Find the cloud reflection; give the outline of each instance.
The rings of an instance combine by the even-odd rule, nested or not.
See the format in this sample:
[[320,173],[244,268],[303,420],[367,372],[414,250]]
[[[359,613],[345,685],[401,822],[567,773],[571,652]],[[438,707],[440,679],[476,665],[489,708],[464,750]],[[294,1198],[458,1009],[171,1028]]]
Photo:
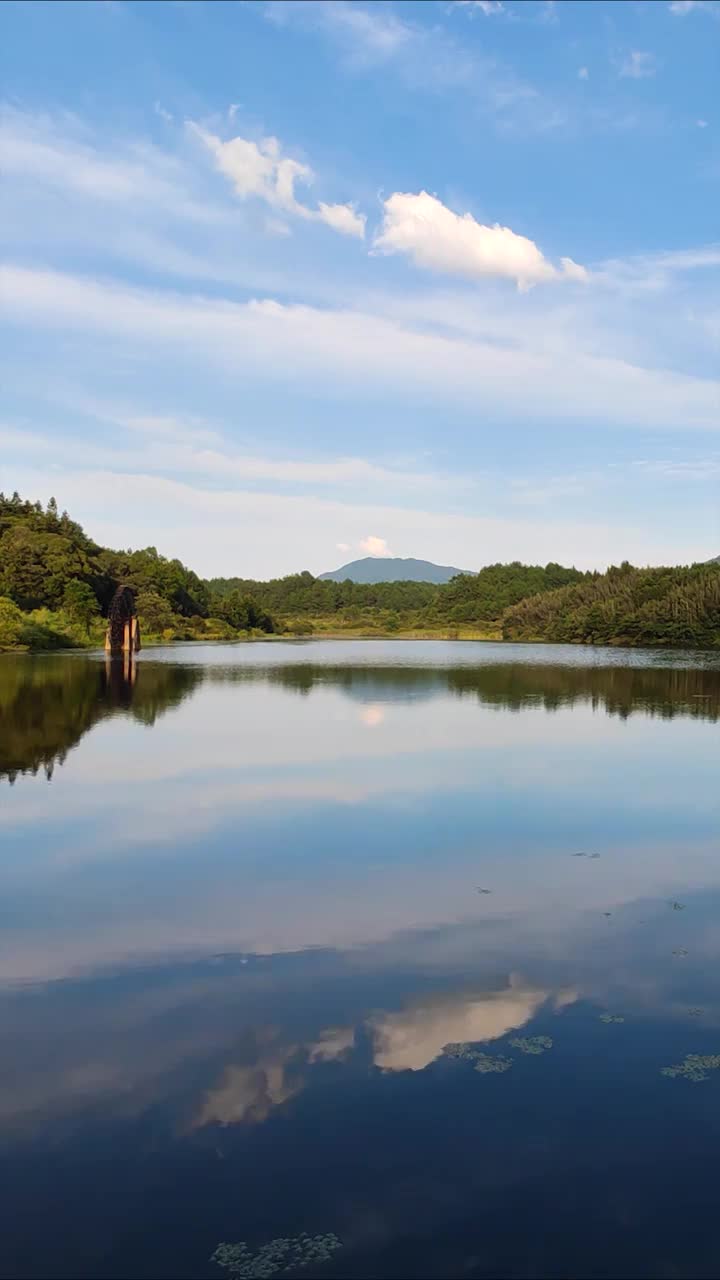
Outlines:
[[[370,1024],[374,1040],[374,1063],[383,1070],[422,1070],[438,1057],[446,1044],[454,1042],[485,1042],[495,1040],[526,1024],[553,993],[547,990],[530,988],[511,978],[508,987],[502,991],[462,996],[440,997],[419,1003],[399,1012],[382,1014],[373,1019]],[[567,990],[555,995],[556,1007],[571,1003],[578,997],[575,991]]]

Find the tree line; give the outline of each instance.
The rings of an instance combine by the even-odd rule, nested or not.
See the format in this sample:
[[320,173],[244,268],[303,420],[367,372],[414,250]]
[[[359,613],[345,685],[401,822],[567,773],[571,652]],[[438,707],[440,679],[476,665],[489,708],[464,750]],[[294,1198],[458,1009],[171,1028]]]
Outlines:
[[720,564],[715,561],[684,567],[637,568],[625,562],[590,580],[524,599],[505,612],[502,619],[503,637],[508,640],[541,640],[559,642],[630,645],[659,645],[707,648],[720,647]]
[[45,506],[13,496],[0,495],[0,648],[40,648],[99,643],[109,602],[120,584],[132,587],[144,636],[166,639],[227,639],[248,633],[310,634],[314,631],[372,634],[411,632],[453,635],[465,627],[486,635],[488,627],[507,640],[543,640],[579,643],[656,644],[714,647],[720,644],[720,563],[642,570],[625,563],[602,574],[550,563],[544,566],[513,563],[488,565],[475,574],[463,574],[442,585],[408,581],[367,584],[317,579],[307,571],[267,581],[239,577],[203,579],[177,559],[166,559],[153,546],[140,550],[114,550],[97,545],[52,497]]

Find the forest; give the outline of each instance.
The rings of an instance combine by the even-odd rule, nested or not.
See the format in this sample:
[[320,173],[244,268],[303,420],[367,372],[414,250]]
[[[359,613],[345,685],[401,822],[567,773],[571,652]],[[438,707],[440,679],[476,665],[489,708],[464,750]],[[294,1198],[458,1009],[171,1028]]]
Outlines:
[[165,558],[153,547],[133,551],[102,548],[51,498],[46,506],[0,493],[0,650],[93,647],[102,643],[107,608],[118,585],[129,585],[135,594],[144,642],[183,640],[220,640],[277,635],[403,635],[605,644],[716,647],[720,644],[720,564],[713,562],[685,567],[637,568],[625,563],[602,574],[559,565],[494,564],[440,586],[419,582],[360,583],[321,581],[307,571],[268,581],[237,577],[204,580],[178,560]]

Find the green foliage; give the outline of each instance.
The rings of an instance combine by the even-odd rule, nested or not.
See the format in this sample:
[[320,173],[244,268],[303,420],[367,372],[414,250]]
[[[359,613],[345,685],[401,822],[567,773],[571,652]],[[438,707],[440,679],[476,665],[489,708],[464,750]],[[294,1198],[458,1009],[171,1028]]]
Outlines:
[[[29,503],[15,493],[10,499],[0,493],[0,593],[27,615],[39,610],[53,613],[41,623],[35,614],[35,626],[3,623],[0,647],[40,647],[87,644],[96,619],[106,611],[118,585],[130,585],[142,606],[140,619],[149,634],[169,638],[233,638],[237,632],[222,614],[209,629],[204,624],[209,615],[210,591],[205,583],[177,559],[168,560],[151,547],[137,551],[116,551],[97,546],[65,512],[58,514],[57,502],[52,497],[44,511],[40,503]],[[242,629],[255,628],[271,632],[275,626],[266,608],[252,604],[241,616]]]
[[720,567],[717,563],[697,564],[687,567],[637,569],[625,562],[618,567],[612,567],[603,575],[593,575],[586,581],[541,595],[535,595],[508,609],[502,619],[503,637],[509,640],[540,640],[577,643],[680,646],[710,648],[720,646]]
[[71,621],[84,627],[86,634],[89,634],[90,626],[92,620],[100,616],[100,608],[96,596],[87,583],[77,579],[73,579],[65,584],[62,604],[63,612],[67,614]]
[[[67,635],[71,644],[87,643],[98,608],[104,614],[118,585],[129,585],[142,605],[141,621],[147,634],[173,639],[230,638],[240,632],[304,634],[321,631],[373,634],[432,633],[454,638],[470,626],[485,635],[500,627],[504,639],[606,644],[686,646],[704,648],[720,647],[720,563],[677,568],[637,569],[625,562],[604,574],[586,573],[554,563],[531,567],[518,563],[489,565],[477,574],[461,574],[442,586],[413,581],[369,584],[317,580],[308,571],[265,582],[239,578],[215,578],[206,583],[177,559],[166,559],[153,546],[137,551],[115,551],[97,546],[52,498],[45,509],[14,494],[9,499],[0,493],[0,593],[26,613],[37,610],[63,611],[43,638],[47,644],[57,643],[57,635]],[[42,634],[36,629],[28,639],[7,639],[18,627],[5,620],[1,645],[41,647]]]
[[0,649],[19,647],[23,642],[23,636],[26,624],[26,620],[22,612],[14,602],[6,597],[0,597]]
[[[213,601],[251,597],[262,609],[279,618],[292,634],[301,634],[297,624],[307,618],[327,620],[326,630],[339,630],[353,627],[372,633],[372,629],[391,634],[404,630],[455,627],[459,624],[481,625],[496,621],[508,606],[530,595],[584,580],[592,576],[560,565],[528,566],[517,563],[489,566],[474,575],[458,575],[447,584],[440,586],[424,582],[402,581],[370,584],[315,579],[308,571],[265,582],[235,578],[215,578],[207,583]],[[221,605],[213,602],[213,611],[225,617]]]
[[499,619],[505,610],[524,598],[588,579],[593,576],[549,562],[546,566],[526,566],[517,561],[509,564],[495,564],[484,568],[475,575],[460,575],[452,579],[445,587],[438,589],[435,604],[431,614],[439,619],[457,623],[484,622]]
[[254,629],[269,632],[274,631],[274,624],[270,615],[260,606],[256,602],[252,596],[237,589],[233,589],[226,595],[219,597],[215,603],[218,615],[236,630],[248,631]]
[[0,650],[26,649],[35,650],[73,647],[80,642],[66,628],[63,619],[47,610],[39,610],[29,614],[23,613],[14,602],[6,597],[0,597]]
[[[283,618],[331,617],[361,621],[366,611],[393,610],[406,615],[426,608],[434,599],[438,588],[428,583],[402,582],[359,584],[348,580],[344,582],[322,581],[306,571],[266,582],[237,578],[214,578],[207,583],[213,600],[222,600],[231,595],[253,598],[259,609]],[[219,606],[213,603],[213,612],[219,612]]]
[[332,1233],[312,1237],[304,1233],[294,1238],[277,1238],[263,1245],[254,1254],[244,1241],[234,1244],[220,1243],[210,1259],[239,1280],[263,1280],[272,1276],[300,1271],[310,1266],[317,1266],[329,1260],[336,1251],[342,1247],[342,1241]]
[[156,591],[146,590],[137,594],[135,602],[141,630],[141,637],[144,632],[151,634],[160,635],[167,629],[173,629],[174,616],[172,609],[167,599]]

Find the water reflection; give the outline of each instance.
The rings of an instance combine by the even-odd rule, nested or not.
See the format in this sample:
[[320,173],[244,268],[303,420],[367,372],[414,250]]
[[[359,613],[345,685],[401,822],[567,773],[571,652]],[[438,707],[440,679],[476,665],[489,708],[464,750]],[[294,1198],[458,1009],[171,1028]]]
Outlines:
[[143,724],[152,725],[160,714],[181,702],[201,681],[201,673],[192,668],[149,664],[141,668],[127,656],[121,661],[94,660],[83,657],[39,657],[0,655],[0,778],[7,777],[11,783],[22,773],[37,774],[41,768],[49,780],[56,765],[64,763],[68,753],[99,721],[116,714],[130,714]]
[[[356,667],[327,663],[279,661],[270,665],[264,655],[254,662],[202,667],[186,649],[178,648],[178,661],[109,662],[82,656],[0,656],[0,776],[14,780],[19,773],[43,770],[48,778],[85,733],[110,715],[126,713],[148,726],[207,682],[212,685],[265,683],[305,695],[331,687],[362,704],[361,723],[371,729],[383,724],[386,704],[456,696],[476,698],[480,705],[515,710],[536,706],[548,711],[585,704],[625,718],[637,712],[671,718],[682,716],[716,721],[720,715],[720,668],[706,655],[704,666],[693,665],[693,658],[672,654],[672,664],[658,663],[658,654],[634,655],[633,665],[567,665],[568,648],[557,645],[558,666],[537,662],[538,646],[507,646],[502,664],[484,660],[483,646],[475,646],[475,665],[408,666],[375,664]],[[515,650],[517,661],[508,662],[506,650]],[[646,655],[648,666],[637,660]]]
[[[133,680],[86,657],[0,660],[1,769],[16,782],[0,796],[0,1025],[0,1172],[6,1188],[2,1272],[17,1278],[201,1280],[220,1274],[210,1258],[220,1241],[245,1241],[252,1260],[270,1243],[334,1233],[343,1248],[304,1272],[308,1277],[628,1277],[716,1275],[714,1170],[719,1132],[720,968],[717,760],[718,666],[684,659],[563,652],[561,668],[534,659],[532,649],[440,650],[436,667],[391,663],[390,647],[367,648],[346,668],[334,646],[216,649],[207,661],[197,649],[144,655]],[[50,788],[32,773],[63,760]]]

